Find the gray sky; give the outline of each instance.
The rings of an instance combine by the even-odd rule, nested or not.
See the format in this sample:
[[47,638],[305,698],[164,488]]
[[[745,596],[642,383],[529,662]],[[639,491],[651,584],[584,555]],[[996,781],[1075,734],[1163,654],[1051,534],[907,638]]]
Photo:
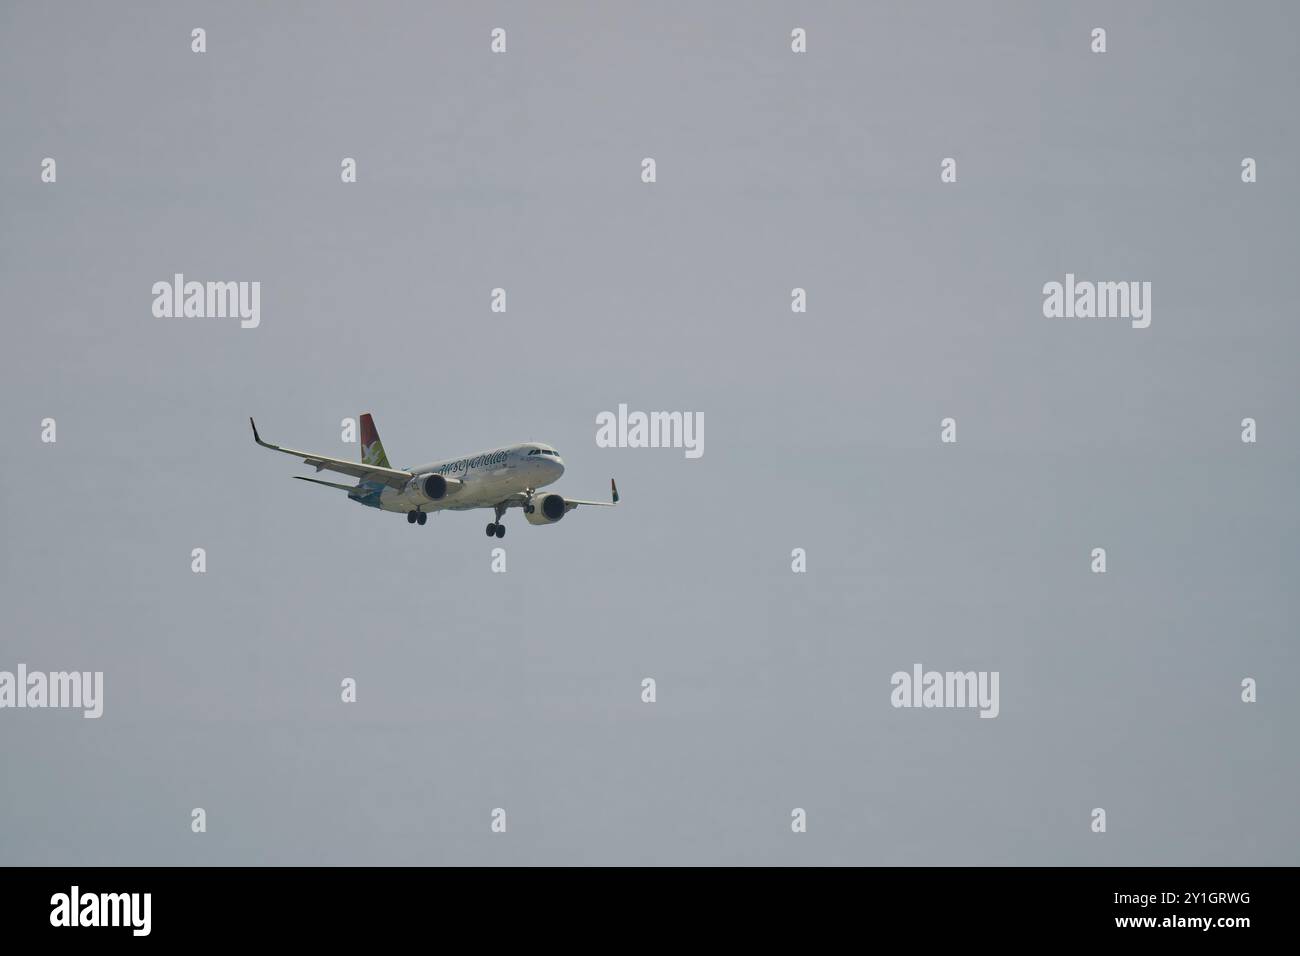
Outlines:
[[[104,670],[105,714],[0,710],[0,862],[19,864],[1297,864],[1297,435],[1295,9],[1287,3],[1043,4],[131,4],[0,5],[0,275],[5,303],[0,392],[13,432],[1,477],[4,573],[0,668]],[[422,529],[288,478],[311,470],[252,445],[249,414],[269,441],[351,458],[338,421],[370,410],[395,467],[532,438],[555,444],[569,467],[557,491],[599,499],[617,475],[625,504],[536,529],[510,513],[504,542],[484,538],[485,513],[440,515]],[[890,675],[918,662],[933,670],[998,670],[1001,716],[890,707]],[[262,282],[261,327],[242,331],[234,319],[155,319],[150,286],[178,271],[193,279]],[[1153,324],[1043,318],[1041,288],[1065,276],[1153,283]],[[706,453],[595,447],[595,415],[618,406],[703,412]],[[342,157],[358,159],[359,182],[339,183]],[[1259,182],[1240,183],[1241,157],[1258,159]],[[508,573],[490,573],[490,548],[507,548]],[[808,289],[808,314],[790,313],[792,287]],[[509,290],[505,316],[487,309],[494,286]],[[1108,53],[1088,52],[1094,26],[1108,29]],[[789,52],[793,27],[808,29],[808,54]],[[494,26],[508,30],[508,54],[487,49]],[[790,833],[791,808],[808,810],[808,833]],[[958,183],[938,182],[945,156],[958,159]],[[208,833],[190,833],[190,808],[207,810]],[[1259,421],[1258,444],[1238,440],[1245,416]],[[207,549],[208,573],[190,573],[191,548]],[[807,549],[808,573],[790,573],[791,548]],[[357,679],[358,703],[340,703],[339,681]],[[1259,702],[1240,702],[1242,678],[1259,680]],[[938,442],[945,416],[958,420],[956,445]],[[658,160],[658,183],[639,182],[644,156]],[[489,832],[492,808],[507,809],[508,833]],[[1089,832],[1091,808],[1107,809],[1107,833]],[[57,444],[40,442],[42,418],[57,418]],[[640,702],[641,678],[657,679],[658,702]],[[1105,576],[1088,570],[1096,546],[1109,552]],[[208,53],[189,52],[195,26],[207,29]],[[39,182],[45,156],[57,159],[57,184]]]

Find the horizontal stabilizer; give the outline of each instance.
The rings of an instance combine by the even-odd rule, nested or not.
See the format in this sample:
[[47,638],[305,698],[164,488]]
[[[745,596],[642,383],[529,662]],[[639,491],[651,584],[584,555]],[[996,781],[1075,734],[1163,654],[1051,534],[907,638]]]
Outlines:
[[299,476],[292,476],[297,480],[301,480],[318,484],[337,489],[351,492],[356,490],[356,486],[348,485]]

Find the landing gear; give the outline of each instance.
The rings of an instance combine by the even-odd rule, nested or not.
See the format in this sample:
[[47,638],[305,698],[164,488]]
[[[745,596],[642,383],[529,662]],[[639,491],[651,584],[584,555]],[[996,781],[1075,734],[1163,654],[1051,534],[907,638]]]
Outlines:
[[425,525],[428,517],[427,513],[419,512],[417,520],[418,525],[423,526]]
[[409,524],[414,524],[418,520],[417,516],[417,512],[409,511],[407,514],[407,519]]
[[486,534],[490,537],[494,536],[498,538],[503,538],[505,533],[504,527],[500,522],[506,510],[506,506],[503,504],[494,505],[495,520],[493,523],[489,523],[486,528]]
[[407,514],[407,519],[409,524],[418,524],[422,526],[426,523],[428,515],[421,511],[409,511]]

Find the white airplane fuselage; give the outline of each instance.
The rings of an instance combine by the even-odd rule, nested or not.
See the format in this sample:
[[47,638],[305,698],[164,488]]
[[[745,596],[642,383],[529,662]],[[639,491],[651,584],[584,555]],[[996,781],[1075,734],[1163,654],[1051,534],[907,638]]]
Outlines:
[[[529,492],[556,482],[564,473],[564,462],[551,446],[530,441],[456,458],[441,460],[404,469],[414,475],[406,487],[399,489],[375,483],[362,485],[349,497],[361,503],[387,511],[406,513],[415,510],[430,513],[445,510],[466,510],[493,506],[512,495]],[[431,476],[441,476],[446,482],[446,488],[429,489],[428,481]],[[430,490],[441,490],[441,496],[431,495]]]

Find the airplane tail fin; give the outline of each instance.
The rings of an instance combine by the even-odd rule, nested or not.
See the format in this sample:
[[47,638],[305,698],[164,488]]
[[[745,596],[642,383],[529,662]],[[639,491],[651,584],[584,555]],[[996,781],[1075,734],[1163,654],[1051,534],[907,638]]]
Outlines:
[[361,460],[363,464],[374,465],[383,468],[391,467],[379,437],[371,414],[365,412],[361,417]]

